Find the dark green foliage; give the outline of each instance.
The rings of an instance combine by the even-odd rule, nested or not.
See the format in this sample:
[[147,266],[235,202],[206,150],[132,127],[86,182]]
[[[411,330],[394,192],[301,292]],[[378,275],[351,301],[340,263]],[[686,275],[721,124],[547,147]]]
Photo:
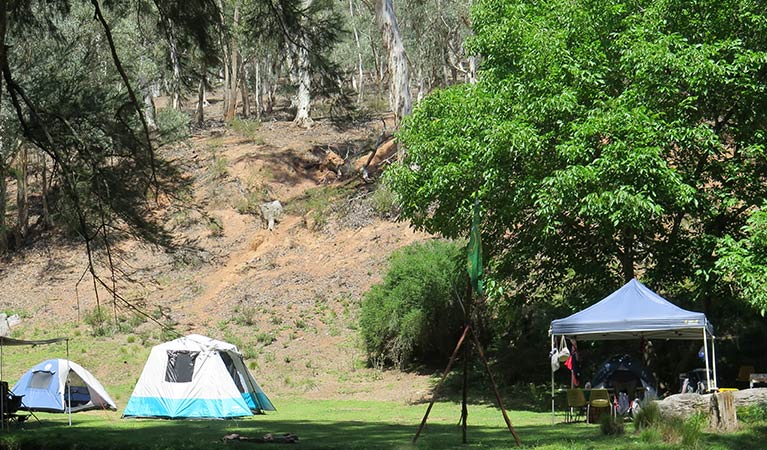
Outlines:
[[453,242],[434,240],[424,243],[413,244],[394,253],[391,257],[383,283],[373,286],[363,299],[361,310],[360,327],[365,346],[372,362],[378,365],[394,363],[401,368],[417,360],[423,361],[436,357],[444,357],[450,354],[460,332],[463,318],[457,296],[465,290],[465,273],[461,260],[462,248]]
[[[484,210],[482,228],[490,285],[489,293],[499,329],[512,334],[501,339],[519,350],[545,339],[546,323],[594,303],[635,276],[677,304],[716,316],[725,334],[736,326],[721,317],[736,317],[732,297],[763,310],[764,296],[751,296],[743,283],[735,285],[737,260],[728,267],[733,274],[718,269],[718,244],[728,235],[741,240],[748,215],[767,201],[767,41],[767,12],[760,3],[747,0],[691,2],[680,0],[594,2],[587,0],[524,1],[484,0],[474,4],[472,49],[483,57],[479,83],[445,89],[425,98],[405,121],[399,136],[406,150],[404,160],[387,171],[389,184],[402,201],[402,215],[420,229],[454,238],[467,235],[475,194]],[[752,291],[764,284],[766,270],[745,266],[746,275],[755,276]],[[679,354],[669,354],[669,372],[684,370]],[[537,335],[523,332],[536,322]]]
[[634,426],[637,431],[648,428],[660,423],[661,419],[660,410],[656,402],[652,401],[642,403],[639,410],[634,415],[633,420]]
[[751,423],[767,422],[767,403],[762,403],[760,404],[755,404],[744,406],[737,408],[737,416],[739,421],[744,423],[753,424]]
[[615,417],[610,414],[602,414],[599,421],[600,431],[605,435],[615,436],[624,434],[624,420],[622,416]]

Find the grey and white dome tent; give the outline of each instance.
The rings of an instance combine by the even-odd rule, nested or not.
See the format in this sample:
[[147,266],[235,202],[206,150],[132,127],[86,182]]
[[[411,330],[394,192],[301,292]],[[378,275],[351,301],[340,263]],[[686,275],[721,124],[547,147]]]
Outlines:
[[[632,279],[622,287],[594,305],[565,318],[553,320],[550,327],[551,347],[555,348],[557,340],[563,336],[580,340],[621,340],[642,339],[703,340],[703,345],[708,387],[712,390],[717,390],[717,378],[714,328],[703,313],[685,310],[671,303],[648,288],[636,279]],[[552,413],[554,409],[554,373],[552,369]],[[711,356],[708,343],[711,339]],[[711,368],[713,368],[713,379],[711,379]]]
[[196,334],[192,334],[153,347],[123,414],[124,418],[139,417],[148,417],[174,419],[223,419],[249,416],[266,411],[276,411],[273,405],[244,364],[242,355],[235,345]]

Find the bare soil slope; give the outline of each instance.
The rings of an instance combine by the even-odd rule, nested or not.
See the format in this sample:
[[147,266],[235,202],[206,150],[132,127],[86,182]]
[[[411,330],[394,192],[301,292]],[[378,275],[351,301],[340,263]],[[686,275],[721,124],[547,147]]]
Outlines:
[[[185,143],[162,151],[180,163],[192,187],[176,199],[160,199],[158,210],[183,246],[172,254],[127,240],[118,244],[119,267],[125,272],[117,282],[123,296],[162,323],[172,324],[179,333],[197,332],[238,344],[265,390],[274,396],[300,396],[309,398],[422,399],[429,381],[423,376],[367,368],[355,328],[361,295],[374,283],[380,281],[390,252],[405,245],[430,238],[378,212],[371,187],[354,179],[353,168],[329,166],[326,160],[330,150],[348,160],[365,157],[381,128],[374,123],[344,133],[319,120],[309,131],[285,122],[241,122],[229,127],[215,123],[197,132]],[[43,239],[0,265],[0,310],[21,313],[25,320],[16,332],[30,338],[40,332],[40,325],[51,324],[78,340],[112,339],[120,345],[137,341],[147,348],[163,339],[158,325],[150,321],[130,320],[131,312],[121,306],[116,312],[131,323],[121,336],[91,337],[92,326],[84,324],[86,315],[92,314],[97,302],[90,276],[84,275],[86,255],[79,245],[61,246],[56,239]],[[279,199],[285,210],[271,232],[257,210],[260,203]],[[98,302],[112,314],[112,297],[100,289]],[[106,363],[92,371],[109,379],[109,355],[104,356]],[[141,369],[139,365],[125,369],[136,379]]]

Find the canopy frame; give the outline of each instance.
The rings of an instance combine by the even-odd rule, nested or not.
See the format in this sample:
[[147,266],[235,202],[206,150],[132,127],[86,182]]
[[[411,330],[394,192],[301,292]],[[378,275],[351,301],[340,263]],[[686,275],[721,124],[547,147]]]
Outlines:
[[[557,338],[563,337],[581,340],[623,340],[646,339],[686,340],[699,340],[702,334],[707,384],[708,391],[718,391],[715,344],[715,338],[713,327],[704,314],[685,310],[674,305],[645,286],[636,279],[632,279],[622,287],[600,301],[585,309],[565,318],[552,321],[549,331],[551,338],[551,349],[556,349]],[[551,392],[552,422],[555,414],[555,380],[553,366],[551,372]],[[711,342],[711,356],[708,345],[709,338]],[[612,314],[614,308],[620,314]],[[713,380],[711,371],[713,367]]]

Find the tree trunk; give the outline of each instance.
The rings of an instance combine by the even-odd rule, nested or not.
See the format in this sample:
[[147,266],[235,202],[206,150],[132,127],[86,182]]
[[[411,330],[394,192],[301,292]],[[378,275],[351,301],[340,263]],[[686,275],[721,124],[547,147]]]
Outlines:
[[219,41],[223,54],[223,63],[222,67],[223,73],[223,86],[224,90],[223,95],[223,104],[224,118],[226,118],[226,114],[229,109],[229,103],[232,96],[230,92],[231,81],[230,64],[231,57],[230,56],[229,41],[226,29],[226,18],[224,12],[223,0],[217,0],[217,4],[219,12],[219,19],[221,24],[219,36]]
[[173,76],[171,90],[171,108],[178,110],[181,106],[181,67],[174,30],[172,22],[168,19],[166,22],[166,31],[169,44],[169,51],[173,72]]
[[[303,33],[297,38],[298,44],[295,49],[295,57],[297,80],[298,86],[296,98],[296,115],[293,121],[294,124],[306,128],[310,128],[313,122],[310,115],[311,103],[311,70],[309,58],[309,42]],[[303,0],[302,7],[305,10],[311,6],[313,0]]]
[[194,120],[198,125],[202,125],[204,122],[204,108],[206,100],[205,97],[205,84],[206,80],[205,69],[206,68],[202,67],[200,80],[198,88],[198,100],[196,108]]
[[241,87],[242,99],[242,112],[243,118],[249,118],[250,110],[250,102],[248,84],[248,71],[245,65],[243,63],[242,70],[243,75],[240,82]]
[[[144,106],[144,114],[146,118],[147,124],[150,131],[157,131],[158,129],[156,118],[156,112],[155,105],[153,99],[153,95],[151,86],[147,86],[144,90],[143,100]],[[175,93],[174,98],[175,100]]]
[[357,52],[358,78],[358,82],[356,87],[358,95],[358,99],[357,103],[361,105],[363,101],[363,87],[364,81],[363,58],[359,34],[358,30],[354,21],[354,7],[353,0],[349,0],[350,18],[351,16],[352,30],[354,35]]
[[412,105],[409,83],[408,61],[397,23],[392,0],[376,0],[376,19],[383,36],[383,43],[388,55],[388,65],[390,73],[390,106],[395,115],[395,122],[398,126],[404,117],[410,113]]
[[[3,253],[7,248],[7,239],[5,215],[6,211],[6,168],[3,159],[3,148],[7,145],[4,130],[2,130],[2,124],[0,121],[0,253]],[[2,63],[6,58],[6,50],[5,41],[7,17],[6,8],[7,10],[7,2],[3,1],[0,4],[0,67],[2,67]],[[0,112],[2,109],[2,97],[4,81],[4,77],[0,74]]]
[[[238,97],[237,92],[240,81],[242,60],[235,34],[234,32],[230,32],[228,45],[229,45],[228,73],[229,71],[228,88],[224,91],[228,97],[225,101],[224,120],[228,122],[235,118]],[[233,25],[233,29],[237,29],[239,25],[240,15],[240,5],[238,1],[234,6]]]
[[734,397],[731,391],[730,392],[716,393],[712,395],[709,411],[709,425],[711,429],[723,432],[729,432],[736,431],[738,427],[737,415],[734,402]]
[[256,115],[256,119],[260,121],[261,120],[262,106],[262,86],[261,81],[260,62],[255,62],[255,91]]
[[16,171],[17,185],[17,221],[15,233],[16,239],[16,248],[20,248],[23,240],[27,234],[29,223],[28,190],[28,151],[26,146],[22,145],[19,149]]
[[476,56],[471,56],[468,58],[469,64],[469,69],[466,75],[466,81],[471,84],[477,84],[477,71]]
[[43,214],[43,223],[46,228],[52,226],[50,211],[48,201],[49,183],[47,165],[47,158],[46,154],[41,152],[40,154],[41,174],[41,195]]

